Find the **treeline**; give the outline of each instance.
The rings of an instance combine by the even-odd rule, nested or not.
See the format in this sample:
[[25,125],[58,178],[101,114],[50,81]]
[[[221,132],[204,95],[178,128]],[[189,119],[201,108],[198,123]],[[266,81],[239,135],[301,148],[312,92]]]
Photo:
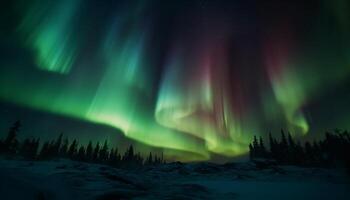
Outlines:
[[317,141],[310,142],[308,141],[302,145],[299,141],[295,141],[289,132],[287,136],[282,129],[280,140],[278,140],[269,133],[269,148],[266,148],[265,143],[262,137],[258,139],[255,135],[252,142],[249,146],[250,152],[250,160],[259,159],[270,159],[275,161],[279,164],[319,167],[326,167],[345,166],[350,170],[350,134],[346,131],[341,131],[336,129],[334,132],[326,132],[324,139]]
[[154,155],[150,152],[146,158],[143,158],[140,153],[136,153],[132,145],[130,145],[124,154],[119,153],[118,148],[110,148],[106,140],[102,145],[98,141],[95,145],[90,141],[87,146],[79,145],[79,142],[75,138],[71,143],[67,138],[63,140],[63,134],[60,134],[57,139],[50,141],[44,142],[41,147],[39,138],[25,139],[21,142],[17,139],[17,137],[21,125],[20,121],[16,121],[10,129],[6,137],[0,141],[0,154],[11,156],[19,156],[29,160],[46,160],[58,158],[64,158],[87,162],[106,164],[116,167],[138,167],[146,165],[157,165],[165,162],[162,156]]

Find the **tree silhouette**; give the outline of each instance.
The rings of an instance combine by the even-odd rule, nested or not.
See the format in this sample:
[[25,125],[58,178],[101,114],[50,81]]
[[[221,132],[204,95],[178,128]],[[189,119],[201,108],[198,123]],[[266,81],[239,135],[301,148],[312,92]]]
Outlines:
[[113,148],[110,152],[109,161],[110,159],[110,164],[113,166],[119,166],[121,161],[121,156],[118,151],[118,148],[114,149],[113,151]]
[[49,142],[45,142],[43,145],[39,154],[39,158],[42,159],[49,159]]
[[260,153],[260,149],[258,141],[256,136],[254,136],[253,143],[253,152],[255,153],[253,153],[255,157],[259,158],[260,157],[261,157]]
[[93,159],[92,155],[93,157],[93,150],[92,143],[90,140],[86,149],[86,160],[90,161]]
[[125,153],[123,157],[123,161],[129,161],[129,162],[133,161],[134,157],[134,152],[133,147],[131,144]]
[[54,155],[57,156],[59,155],[61,147],[62,139],[63,135],[62,132],[56,140],[54,146]]
[[151,152],[150,151],[148,158],[147,156],[146,163],[144,164],[148,165],[152,165],[153,163],[153,157]]
[[77,148],[78,144],[76,139],[74,139],[68,150],[68,155],[70,158],[74,158],[74,157],[77,153]]
[[94,150],[93,155],[93,159],[94,161],[98,161],[99,158],[100,146],[98,141],[97,143]]
[[80,146],[79,150],[78,151],[77,159],[81,161],[85,161],[86,160],[85,147],[84,146]]
[[250,142],[249,147],[249,157],[251,161],[253,159],[257,156],[254,155],[254,151],[255,152],[252,144]]
[[19,153],[19,154],[25,158],[29,157],[27,155],[28,151],[29,152],[30,145],[30,141],[27,137],[27,140],[26,138],[20,146]]
[[4,140],[0,140],[0,154],[5,153],[8,155],[18,155],[25,159],[36,160],[47,160],[55,158],[65,158],[87,162],[93,162],[107,164],[116,167],[139,167],[145,165],[152,165],[164,163],[163,155],[160,156],[154,155],[150,152],[149,156],[145,161],[139,152],[136,153],[132,145],[130,145],[123,155],[122,157],[117,148],[113,148],[109,151],[107,140],[106,139],[101,149],[99,141],[94,148],[90,140],[86,148],[83,144],[78,147],[78,142],[75,138],[71,144],[67,138],[63,139],[63,135],[62,133],[54,140],[44,142],[44,143],[39,150],[40,142],[40,138],[25,138],[21,143],[17,139],[17,134],[21,125],[18,120],[9,130],[8,134]]
[[260,135],[259,142],[259,147],[260,155],[262,158],[266,158],[267,154],[267,153],[263,140],[261,136]]
[[67,137],[63,142],[63,145],[60,147],[59,154],[61,157],[67,157],[68,155],[67,156],[68,152],[68,149],[69,141]]
[[6,138],[5,139],[3,143],[3,146],[4,152],[11,154],[15,154],[18,147],[19,143],[17,139],[17,133],[18,133],[21,126],[21,124],[19,120],[17,120],[10,129]]
[[107,140],[105,140],[104,144],[101,150],[100,149],[99,158],[101,161],[106,161],[108,157],[108,147]]
[[311,143],[307,140],[303,146],[299,141],[295,142],[295,141],[290,133],[288,133],[288,140],[286,137],[283,130],[281,130],[281,138],[278,142],[269,132],[269,137],[270,151],[264,150],[265,149],[262,137],[260,137],[258,143],[256,136],[253,137],[253,141],[249,146],[250,159],[254,160],[257,158],[273,159],[280,164],[288,164],[306,166],[324,167],[341,166],[345,166],[350,171],[350,159],[346,152],[350,152],[350,137],[348,131],[342,131],[338,129],[333,132],[325,132],[325,139],[318,141],[314,141]]

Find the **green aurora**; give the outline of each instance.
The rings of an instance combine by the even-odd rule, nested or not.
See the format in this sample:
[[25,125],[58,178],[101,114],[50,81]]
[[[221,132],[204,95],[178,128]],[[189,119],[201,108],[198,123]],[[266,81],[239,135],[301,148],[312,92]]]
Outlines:
[[[187,3],[180,1],[171,6],[166,6],[157,1],[145,1],[106,3],[97,3],[92,1],[70,0],[53,1],[36,0],[30,3],[19,1],[13,8],[19,17],[13,20],[14,28],[10,30],[12,36],[2,36],[1,43],[2,51],[10,45],[13,52],[10,57],[3,53],[1,57],[0,82],[0,100],[42,111],[79,119],[120,129],[126,137],[145,144],[163,149],[164,157],[184,161],[210,160],[214,154],[235,157],[246,154],[253,135],[267,135],[270,126],[289,129],[296,138],[308,137],[310,130],[318,130],[317,123],[311,123],[307,115],[308,105],[319,101],[326,92],[346,83],[350,74],[350,29],[348,24],[350,17],[347,10],[350,6],[347,0],[323,1],[307,20],[300,20],[298,15],[288,16],[292,11],[278,10],[279,17],[272,23],[266,23],[271,14],[260,13],[261,17],[248,17],[251,25],[244,25],[245,21],[236,16],[241,16],[209,3],[206,8],[195,3],[183,11]],[[331,124],[337,126],[348,126],[346,121],[350,116],[339,117],[340,124]],[[305,31],[299,31],[309,22],[315,22]],[[233,3],[228,6],[239,13],[238,5]],[[250,29],[262,28],[256,33]]]

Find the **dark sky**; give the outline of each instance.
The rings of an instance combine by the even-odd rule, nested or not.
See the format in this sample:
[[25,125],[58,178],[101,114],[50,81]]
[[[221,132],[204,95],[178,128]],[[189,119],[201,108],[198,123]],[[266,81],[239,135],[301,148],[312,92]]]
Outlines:
[[281,128],[287,129],[298,139],[321,137],[323,130],[337,128],[348,129],[350,90],[350,39],[349,12],[350,4],[347,0],[321,1],[207,1],[203,0],[163,1],[99,1],[65,0],[55,1],[31,0],[4,1],[0,10],[0,70],[1,132],[5,133],[12,121],[20,118],[23,122],[23,134],[27,136],[55,137],[62,131],[70,137],[78,137],[85,141],[107,139],[113,144],[125,145],[136,142],[142,149],[154,148],[162,149],[168,157],[183,160],[201,160],[212,159],[218,155],[233,158],[243,155],[247,152],[247,146],[253,135],[265,136],[270,131],[277,135]]

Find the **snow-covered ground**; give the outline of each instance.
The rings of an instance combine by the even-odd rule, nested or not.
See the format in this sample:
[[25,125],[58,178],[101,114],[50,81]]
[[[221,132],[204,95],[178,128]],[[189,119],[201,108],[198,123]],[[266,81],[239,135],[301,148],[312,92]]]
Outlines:
[[12,199],[43,200],[51,199],[76,200],[87,200],[91,199],[102,200],[133,199],[261,199],[299,199],[334,199],[338,200],[345,199],[350,199],[350,185],[349,178],[342,171],[324,169],[291,167],[293,166],[259,168],[253,163],[234,163],[223,165],[204,163],[193,164],[171,163],[155,167],[148,167],[137,170],[129,170],[117,169],[102,165],[77,162],[68,160],[46,161],[36,162],[0,159],[0,200]]

